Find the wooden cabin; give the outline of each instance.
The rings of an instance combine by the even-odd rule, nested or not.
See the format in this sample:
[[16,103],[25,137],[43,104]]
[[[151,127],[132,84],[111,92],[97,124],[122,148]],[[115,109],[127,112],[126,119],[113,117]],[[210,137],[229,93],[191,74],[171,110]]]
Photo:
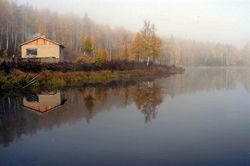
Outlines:
[[52,63],[56,63],[62,61],[62,51],[64,47],[64,46],[54,41],[48,39],[44,37],[40,36],[28,41],[21,44],[21,56],[22,60],[31,60],[43,62]]

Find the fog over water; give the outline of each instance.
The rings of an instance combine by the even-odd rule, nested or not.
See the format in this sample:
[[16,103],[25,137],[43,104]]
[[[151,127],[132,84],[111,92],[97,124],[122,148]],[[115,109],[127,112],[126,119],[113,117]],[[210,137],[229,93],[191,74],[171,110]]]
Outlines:
[[106,0],[102,1],[98,0],[87,0],[83,1],[79,0],[52,0],[16,0],[17,3],[22,4],[28,3],[37,8],[47,8],[62,13],[72,13],[83,16],[87,13],[94,20],[99,23],[107,24],[113,26],[123,26],[128,29],[136,32],[140,29],[144,19],[148,19],[157,25],[158,33],[164,36],[168,36],[173,35],[177,37],[202,41],[218,42],[232,44],[239,46],[243,45],[249,41],[250,31],[249,32],[250,26],[250,11],[248,10],[250,6],[250,1],[244,0],[174,0],[129,0],[125,1],[119,0]]
[[[37,99],[33,97],[29,93],[17,94],[13,97],[0,98],[0,165],[102,165],[106,166],[127,165],[145,166],[157,165],[199,165],[224,166],[249,165],[250,139],[249,129],[250,123],[249,101],[250,97],[250,68],[188,68],[184,74],[175,75],[165,78],[153,80],[133,82],[119,82],[106,85],[91,86],[78,89],[66,89],[52,93],[44,92],[37,94]],[[42,114],[38,112],[47,108],[51,110]]]

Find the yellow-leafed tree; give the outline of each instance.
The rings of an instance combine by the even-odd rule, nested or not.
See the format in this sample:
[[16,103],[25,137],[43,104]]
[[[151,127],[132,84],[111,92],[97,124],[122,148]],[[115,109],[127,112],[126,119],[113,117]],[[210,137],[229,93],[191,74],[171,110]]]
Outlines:
[[144,23],[144,27],[141,31],[137,33],[132,43],[132,50],[131,48],[132,53],[137,61],[145,61],[151,59],[154,63],[158,59],[162,53],[162,42],[160,38],[155,34],[155,26],[148,21],[145,21]]

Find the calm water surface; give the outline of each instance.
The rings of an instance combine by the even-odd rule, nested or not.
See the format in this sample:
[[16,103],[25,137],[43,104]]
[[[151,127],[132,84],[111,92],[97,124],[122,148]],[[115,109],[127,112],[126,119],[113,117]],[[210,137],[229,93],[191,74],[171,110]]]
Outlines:
[[203,68],[196,69],[187,69],[186,74],[170,76],[171,77],[137,83],[118,83],[111,86],[102,86],[65,90],[54,92],[43,92],[37,95],[25,93],[12,98],[4,97],[0,99],[0,165],[91,165],[123,166],[134,165],[138,166],[157,165],[245,165],[250,165],[250,69],[244,68]]

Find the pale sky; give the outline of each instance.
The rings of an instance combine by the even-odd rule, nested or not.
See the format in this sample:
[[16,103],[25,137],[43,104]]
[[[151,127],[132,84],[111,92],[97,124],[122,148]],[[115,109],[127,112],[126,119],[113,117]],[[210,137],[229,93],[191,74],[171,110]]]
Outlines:
[[165,36],[173,35],[180,38],[191,39],[202,41],[207,41],[234,44],[240,46],[250,41],[250,0],[14,0],[19,3],[27,3],[27,2],[37,8],[48,8],[54,11],[63,12],[70,12],[82,16],[88,13],[89,17],[98,23],[107,24],[113,27],[122,26],[135,32],[141,29],[145,19],[149,20],[156,25],[158,34]]

